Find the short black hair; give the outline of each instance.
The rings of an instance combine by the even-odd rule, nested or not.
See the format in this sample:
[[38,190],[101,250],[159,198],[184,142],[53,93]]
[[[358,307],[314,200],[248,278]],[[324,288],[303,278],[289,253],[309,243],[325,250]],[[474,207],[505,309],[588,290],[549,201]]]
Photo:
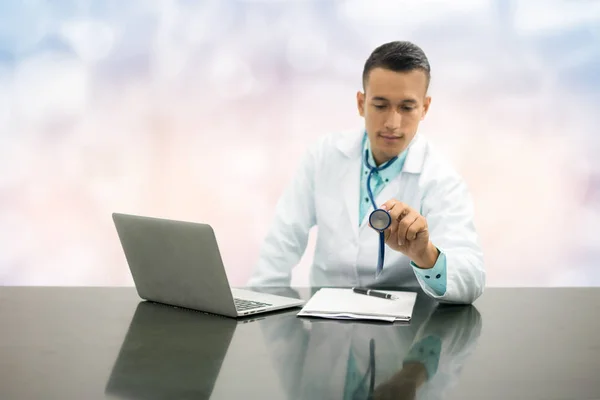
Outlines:
[[382,68],[398,72],[407,72],[415,70],[422,70],[426,75],[428,88],[431,77],[431,70],[429,62],[423,50],[418,46],[408,41],[394,41],[378,46],[371,54],[365,63],[363,71],[363,89],[366,89],[369,73],[376,68]]

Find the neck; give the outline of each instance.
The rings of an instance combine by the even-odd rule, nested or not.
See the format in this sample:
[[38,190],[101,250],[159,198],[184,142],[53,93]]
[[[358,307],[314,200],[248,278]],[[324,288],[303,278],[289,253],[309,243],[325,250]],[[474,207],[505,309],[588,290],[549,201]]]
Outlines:
[[385,163],[393,158],[394,157],[386,157],[379,155],[374,152],[372,152],[373,159],[376,165],[376,167],[378,167]]

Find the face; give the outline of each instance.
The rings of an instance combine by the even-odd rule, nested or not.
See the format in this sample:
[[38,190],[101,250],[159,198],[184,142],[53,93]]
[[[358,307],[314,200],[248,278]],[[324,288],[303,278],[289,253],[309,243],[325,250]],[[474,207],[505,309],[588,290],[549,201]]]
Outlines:
[[357,98],[359,113],[365,120],[365,126],[370,143],[374,159],[378,165],[398,155],[406,149],[417,132],[419,124],[424,118],[428,110],[431,100],[427,93],[427,78],[425,73],[419,69],[408,72],[396,72],[381,68],[374,68],[369,74],[364,93],[358,91]]

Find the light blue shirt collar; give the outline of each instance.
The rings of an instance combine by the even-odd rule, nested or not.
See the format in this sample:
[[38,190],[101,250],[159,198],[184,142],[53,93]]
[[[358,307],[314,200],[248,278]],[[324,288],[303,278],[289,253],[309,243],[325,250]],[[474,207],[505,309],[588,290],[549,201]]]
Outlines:
[[[379,175],[383,182],[388,182],[398,176],[402,171],[408,152],[408,147],[398,157],[398,159],[387,168],[379,172],[378,171]],[[362,152],[364,157],[365,150],[368,150],[368,161],[371,166],[376,166],[375,160],[374,160],[371,149],[370,142],[366,133],[365,134],[363,140],[363,148]],[[369,170],[363,162],[363,171],[369,171]]]

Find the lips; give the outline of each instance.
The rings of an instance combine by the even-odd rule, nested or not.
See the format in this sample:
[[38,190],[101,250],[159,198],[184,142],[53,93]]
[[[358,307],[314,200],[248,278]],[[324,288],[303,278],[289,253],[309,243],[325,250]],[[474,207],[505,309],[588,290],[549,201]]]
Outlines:
[[386,139],[399,139],[403,137],[401,136],[389,135],[385,135],[381,134],[379,136]]

